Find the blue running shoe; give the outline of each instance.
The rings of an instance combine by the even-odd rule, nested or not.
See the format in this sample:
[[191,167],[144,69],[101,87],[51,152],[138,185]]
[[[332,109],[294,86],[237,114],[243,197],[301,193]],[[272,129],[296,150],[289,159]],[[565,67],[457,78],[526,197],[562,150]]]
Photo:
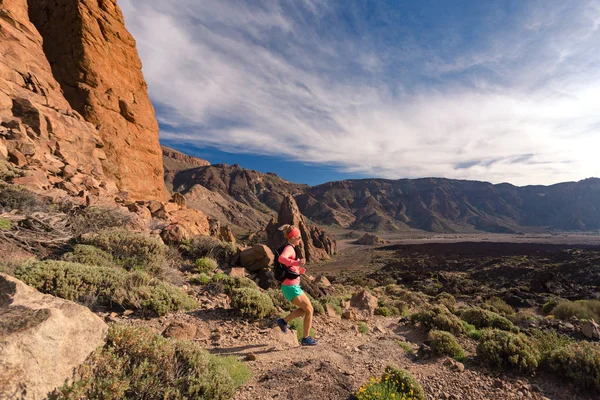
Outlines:
[[304,346],[314,346],[318,344],[317,340],[314,339],[309,336],[307,337],[302,339],[301,341],[301,345]]
[[277,325],[279,326],[283,333],[287,333],[288,331],[288,324],[283,320],[285,319],[281,318],[277,320]]

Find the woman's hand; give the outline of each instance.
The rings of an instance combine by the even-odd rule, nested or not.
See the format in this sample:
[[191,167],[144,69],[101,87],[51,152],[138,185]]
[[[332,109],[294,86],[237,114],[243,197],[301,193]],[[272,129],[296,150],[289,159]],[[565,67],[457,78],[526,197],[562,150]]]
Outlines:
[[306,270],[305,268],[301,267],[299,268],[299,272],[301,275],[305,274]]

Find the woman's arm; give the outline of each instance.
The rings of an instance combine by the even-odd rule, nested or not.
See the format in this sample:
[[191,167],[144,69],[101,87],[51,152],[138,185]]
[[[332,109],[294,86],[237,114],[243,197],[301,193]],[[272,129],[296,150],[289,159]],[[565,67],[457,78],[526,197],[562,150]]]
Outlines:
[[295,251],[292,246],[286,246],[282,253],[278,258],[278,262],[289,267],[297,267],[303,264],[298,260],[295,260]]

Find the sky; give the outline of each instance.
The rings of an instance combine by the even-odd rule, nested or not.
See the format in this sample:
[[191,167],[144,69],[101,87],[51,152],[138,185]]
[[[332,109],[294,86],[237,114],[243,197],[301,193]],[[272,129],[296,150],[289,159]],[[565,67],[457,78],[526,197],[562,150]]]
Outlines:
[[119,0],[128,29],[136,40],[149,92],[160,126],[160,142],[186,153],[205,158],[212,163],[236,164],[263,172],[273,172],[290,181],[312,185],[334,180],[369,177],[393,179],[431,177],[477,180],[518,185],[551,184],[600,176],[600,3],[596,0],[494,0],[488,1],[446,0],[253,0]]

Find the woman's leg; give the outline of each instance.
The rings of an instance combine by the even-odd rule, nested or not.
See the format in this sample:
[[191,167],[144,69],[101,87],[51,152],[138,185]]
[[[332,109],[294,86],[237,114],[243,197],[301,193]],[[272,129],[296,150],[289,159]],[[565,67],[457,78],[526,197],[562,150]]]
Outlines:
[[309,336],[310,329],[312,325],[313,313],[313,306],[308,298],[305,293],[303,293],[292,300],[293,304],[299,307],[304,313],[303,339]]
[[293,311],[285,317],[283,318],[286,323],[288,323],[294,319],[305,315],[306,311],[300,308],[297,309]]

